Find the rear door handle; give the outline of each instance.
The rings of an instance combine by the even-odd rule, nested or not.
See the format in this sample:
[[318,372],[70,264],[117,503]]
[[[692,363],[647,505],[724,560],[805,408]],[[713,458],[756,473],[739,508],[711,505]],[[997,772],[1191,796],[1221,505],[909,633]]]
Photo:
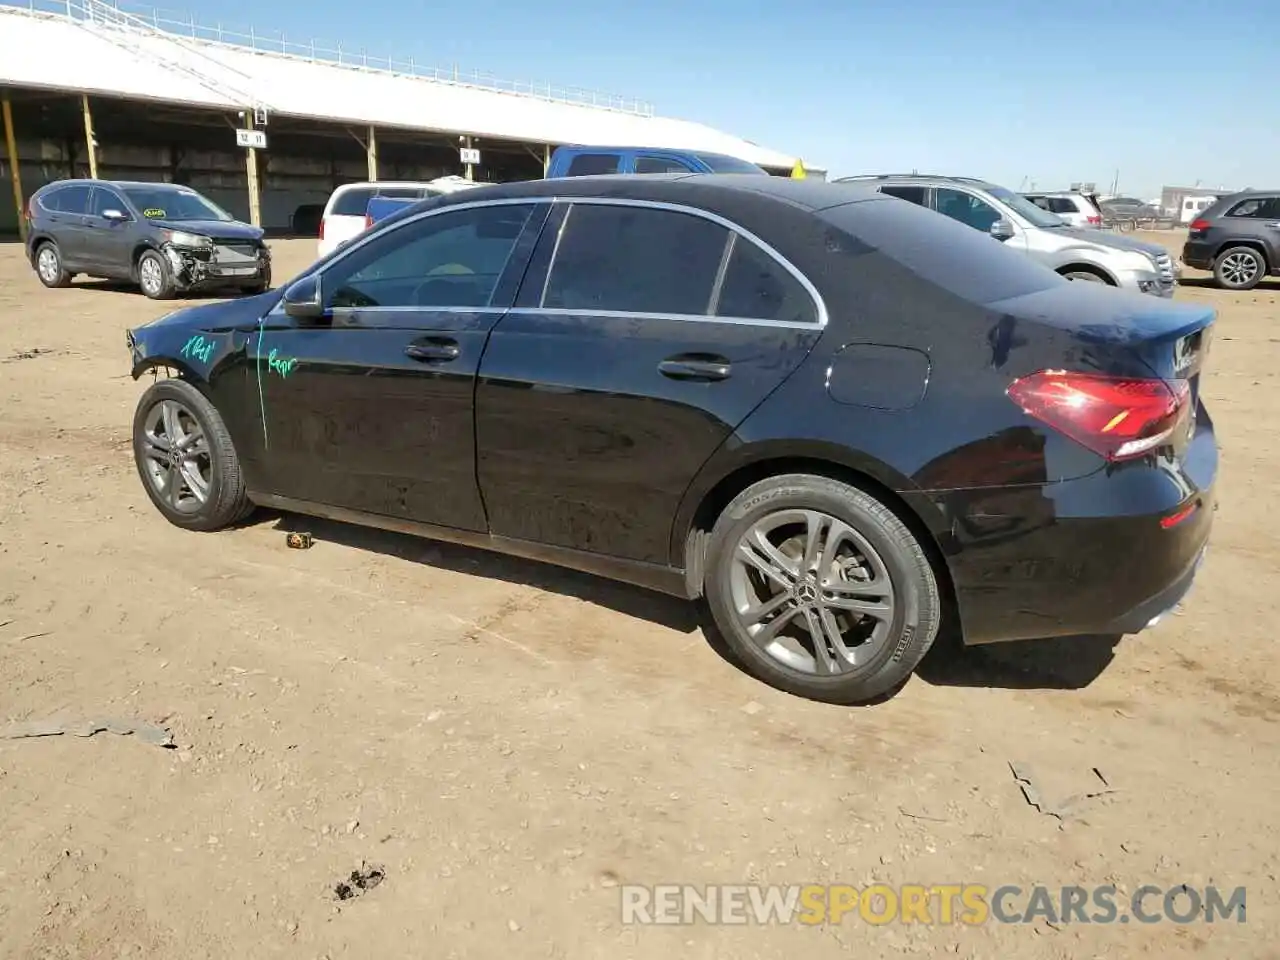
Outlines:
[[700,381],[721,381],[730,377],[731,367],[729,360],[723,357],[707,354],[684,354],[665,359],[657,367],[661,374],[672,379]]
[[460,351],[457,341],[446,337],[425,337],[409,344],[405,349],[405,355],[412,359],[425,362],[438,361],[448,361],[458,358]]

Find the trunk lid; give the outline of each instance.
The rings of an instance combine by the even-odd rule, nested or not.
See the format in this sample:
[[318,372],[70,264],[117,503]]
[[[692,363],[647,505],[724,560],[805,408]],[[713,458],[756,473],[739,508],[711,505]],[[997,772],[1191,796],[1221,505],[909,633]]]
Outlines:
[[1019,377],[1033,368],[1056,367],[1071,371],[1137,379],[1161,379],[1176,392],[1179,380],[1186,382],[1188,399],[1182,419],[1167,444],[1181,457],[1194,434],[1201,379],[1218,313],[1206,306],[1169,302],[1145,295],[1090,284],[1068,283],[992,305],[1024,324],[1029,322],[1046,328],[1047,338],[1031,338],[1040,342],[1040,349],[1030,351],[1023,359],[1028,368],[1010,372]]

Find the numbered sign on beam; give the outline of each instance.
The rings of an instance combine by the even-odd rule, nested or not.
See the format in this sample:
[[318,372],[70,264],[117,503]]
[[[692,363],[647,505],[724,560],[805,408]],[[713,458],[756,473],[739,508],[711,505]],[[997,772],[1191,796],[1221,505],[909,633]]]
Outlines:
[[481,155],[479,149],[469,148],[460,148],[460,162],[465,165],[480,165],[481,161]]
[[258,149],[265,149],[267,145],[267,140],[265,131],[250,129],[236,129],[236,142],[239,147]]

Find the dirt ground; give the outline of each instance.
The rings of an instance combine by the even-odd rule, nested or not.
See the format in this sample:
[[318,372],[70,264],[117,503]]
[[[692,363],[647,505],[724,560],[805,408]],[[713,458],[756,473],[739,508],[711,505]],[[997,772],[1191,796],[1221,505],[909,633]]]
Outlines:
[[[710,648],[685,604],[585,576],[416,539],[267,514],[242,529],[207,536],[170,527],[148,503],[130,458],[129,423],[143,383],[128,378],[124,329],[173,308],[96,282],[46,291],[11,243],[0,258],[0,722],[111,716],[167,725],[178,743],[171,751],[115,733],[0,740],[0,958],[227,957],[813,958],[910,953],[1024,958],[1277,956],[1264,932],[1277,924],[1280,662],[1275,655],[1280,552],[1277,354],[1280,281],[1234,296],[1188,280],[1177,296],[1221,311],[1204,388],[1222,448],[1221,500],[1208,561],[1192,594],[1177,614],[1141,636],[1044,642],[933,656],[898,697],[875,707],[842,710],[778,694],[736,671]],[[853,915],[838,925],[623,925],[618,884],[866,883],[1091,885],[1248,888],[1247,923],[871,925]],[[1099,788],[1096,767],[1114,791],[1088,801],[1064,824],[1029,805],[1010,772],[1010,762],[1030,764],[1047,799]],[[339,904],[332,887],[365,861],[385,868],[381,885]],[[274,243],[280,279],[309,261],[312,241]],[[317,538],[311,551],[287,550],[282,531],[302,522]],[[1176,251],[1181,235],[1153,234]]]

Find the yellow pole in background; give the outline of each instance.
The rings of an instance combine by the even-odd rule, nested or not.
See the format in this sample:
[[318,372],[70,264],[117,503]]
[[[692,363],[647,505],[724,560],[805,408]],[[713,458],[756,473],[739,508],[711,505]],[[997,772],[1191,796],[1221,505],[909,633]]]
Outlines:
[[796,179],[804,179],[807,175],[803,162],[797,158],[791,174],[791,178]]
[[19,159],[13,121],[10,97],[6,94],[0,104],[2,110],[7,153],[10,170],[15,206],[17,211],[19,235],[24,243],[27,238],[27,227],[24,214],[24,201],[21,181]]
[[82,95],[82,109],[87,146],[90,171],[90,176],[94,179],[98,179],[98,169],[96,151],[97,146],[94,133],[89,100],[88,95]]
[[371,125],[368,128],[368,135],[366,145],[368,182],[377,182],[378,178],[378,147],[375,127]]

